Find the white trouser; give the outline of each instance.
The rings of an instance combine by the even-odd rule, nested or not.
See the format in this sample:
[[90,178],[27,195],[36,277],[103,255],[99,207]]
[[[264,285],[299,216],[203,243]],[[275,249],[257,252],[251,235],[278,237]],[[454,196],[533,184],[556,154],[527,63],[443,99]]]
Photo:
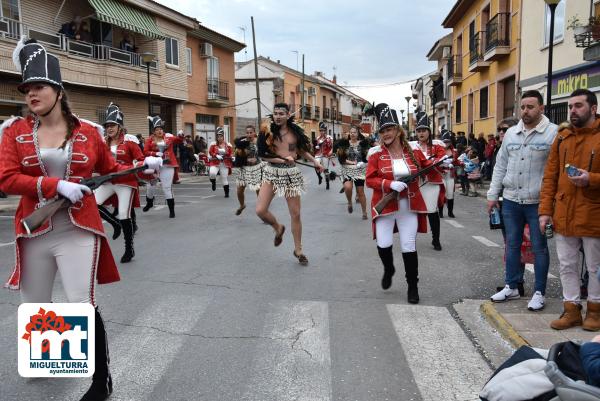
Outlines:
[[314,158],[326,169],[329,169],[331,160],[330,158],[323,156],[318,156]]
[[451,173],[447,173],[443,175],[443,179],[445,187],[445,195],[446,199],[450,200],[454,199],[455,185],[455,180]]
[[99,188],[94,191],[97,205],[101,205],[114,194],[116,194],[118,201],[118,220],[130,219],[131,215],[131,207],[133,199],[133,195],[134,191],[133,188],[123,185],[108,183],[104,183]]
[[424,200],[427,209],[427,213],[433,213],[438,211],[438,205],[440,189],[440,185],[430,183],[426,183],[420,187],[420,191]]
[[222,162],[217,166],[211,166],[209,170],[209,178],[212,179],[216,179],[218,173],[220,173],[222,184],[223,185],[229,185],[228,182],[228,178],[229,170],[227,166]]
[[[173,199],[172,184],[175,170],[174,167],[166,166],[162,166],[159,171],[159,175],[161,186],[166,200],[167,199]],[[153,199],[155,195],[155,191],[156,183],[152,181],[147,187],[146,195],[149,199]]]
[[96,307],[94,292],[96,273],[100,244],[100,238],[93,233],[80,229],[73,225],[69,218],[67,209],[61,209],[52,218],[53,230],[41,236],[23,240],[23,260],[20,295],[23,302],[46,303],[52,301],[52,292],[55,276],[58,269],[68,302],[77,303],[90,303]]
[[600,268],[600,238],[594,237],[569,237],[556,233],[555,236],[557,253],[560,265],[559,269],[564,301],[579,302],[580,300],[580,250],[583,247],[587,269],[589,273],[588,296],[588,301],[596,302],[600,302],[600,281],[597,276],[597,273]]
[[416,252],[416,238],[418,226],[418,217],[416,213],[410,211],[408,201],[405,197],[399,200],[399,210],[391,214],[379,217],[375,220],[376,234],[376,244],[381,248],[387,248],[393,245],[393,237],[394,225],[397,225],[402,252]]

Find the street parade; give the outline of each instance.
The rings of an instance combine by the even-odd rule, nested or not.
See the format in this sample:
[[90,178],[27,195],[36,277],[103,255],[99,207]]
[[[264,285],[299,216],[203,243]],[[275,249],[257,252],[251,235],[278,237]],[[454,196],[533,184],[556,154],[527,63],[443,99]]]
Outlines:
[[[379,400],[600,401],[600,80],[600,7],[595,0],[431,0],[405,11],[400,4],[382,1],[379,7],[325,4],[312,13],[282,14],[287,6],[225,1],[200,11],[190,2],[100,0],[74,1],[0,0],[0,271],[5,272],[4,291],[0,291],[1,400],[201,400],[288,401]],[[343,8],[371,19],[372,27],[362,27]],[[325,35],[340,41],[326,50]],[[338,7],[340,15],[328,20],[328,12]]]

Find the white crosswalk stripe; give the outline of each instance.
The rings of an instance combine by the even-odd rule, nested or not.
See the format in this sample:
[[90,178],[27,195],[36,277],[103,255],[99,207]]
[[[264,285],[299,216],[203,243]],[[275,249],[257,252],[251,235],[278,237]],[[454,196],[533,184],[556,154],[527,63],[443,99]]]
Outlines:
[[411,371],[420,391],[423,401],[455,400],[468,401],[480,400],[477,394],[492,372],[488,366],[446,308],[442,307],[415,305],[387,305],[388,310]]
[[[534,265],[532,264],[526,264],[525,267],[525,269],[529,272],[533,274],[535,274]],[[552,274],[553,273],[548,273],[548,278],[553,279],[557,279],[558,277]]]
[[480,236],[472,236],[472,238],[489,247],[499,247],[501,246],[492,241],[484,237]]
[[301,302],[283,302],[272,307],[268,314],[263,335],[273,340],[260,345],[257,351],[258,359],[254,367],[250,371],[256,373],[251,379],[247,393],[241,398],[245,401],[285,401],[289,400],[306,401],[326,401],[332,399],[331,368],[328,305],[324,302]]
[[448,219],[444,219],[445,222],[452,226],[456,228],[464,228],[464,225],[461,224],[454,220]]

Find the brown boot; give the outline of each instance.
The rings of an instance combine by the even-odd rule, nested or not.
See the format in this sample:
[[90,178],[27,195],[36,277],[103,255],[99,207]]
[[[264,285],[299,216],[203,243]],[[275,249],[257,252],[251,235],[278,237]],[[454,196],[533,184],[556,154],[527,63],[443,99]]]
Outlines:
[[559,319],[553,320],[550,324],[551,328],[558,330],[562,330],[577,326],[581,326],[582,324],[581,305],[571,302],[563,302],[564,310]]
[[582,326],[583,329],[589,331],[600,331],[600,303],[595,303],[588,301],[587,304],[587,310],[585,319]]

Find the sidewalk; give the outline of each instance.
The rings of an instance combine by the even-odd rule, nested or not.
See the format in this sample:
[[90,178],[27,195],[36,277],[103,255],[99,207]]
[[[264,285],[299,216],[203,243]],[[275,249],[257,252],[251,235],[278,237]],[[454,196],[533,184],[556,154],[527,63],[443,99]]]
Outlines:
[[[600,332],[591,332],[585,331],[579,327],[560,331],[552,329],[549,325],[551,321],[558,318],[562,312],[562,301],[558,299],[546,299],[546,306],[541,312],[532,312],[527,309],[528,297],[502,303],[493,303],[489,301],[482,303],[480,309],[482,314],[491,325],[508,341],[515,347],[519,347],[523,345],[529,345],[533,347],[546,349],[556,343],[570,340],[582,342],[590,341],[596,335],[600,334]],[[585,302],[582,302],[584,308],[582,312],[585,318]]]

